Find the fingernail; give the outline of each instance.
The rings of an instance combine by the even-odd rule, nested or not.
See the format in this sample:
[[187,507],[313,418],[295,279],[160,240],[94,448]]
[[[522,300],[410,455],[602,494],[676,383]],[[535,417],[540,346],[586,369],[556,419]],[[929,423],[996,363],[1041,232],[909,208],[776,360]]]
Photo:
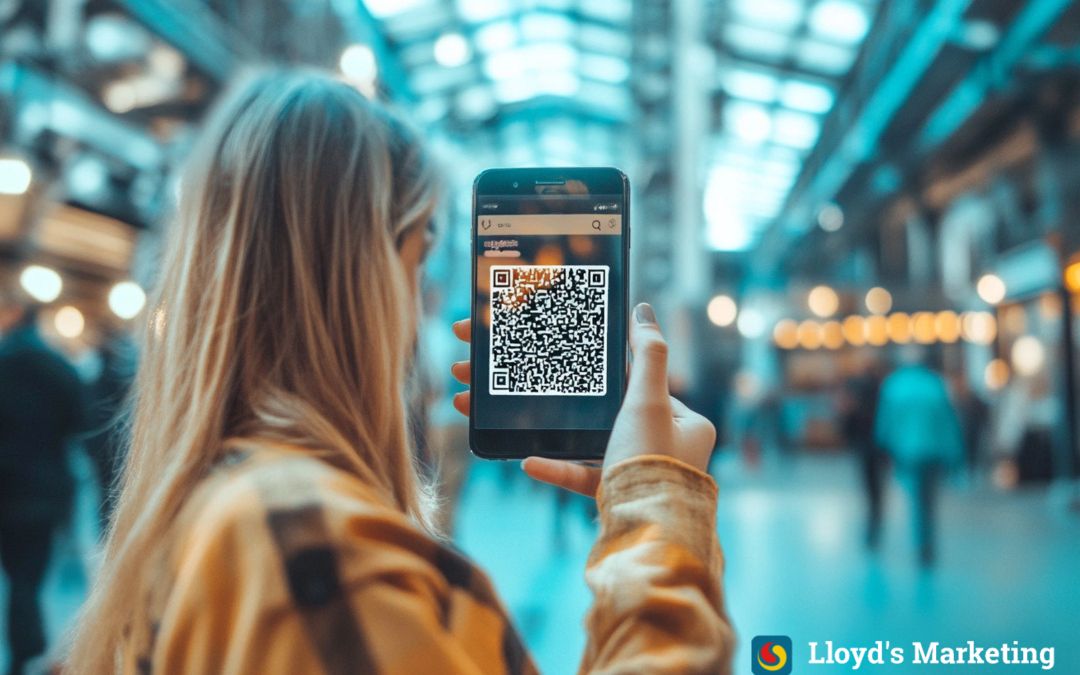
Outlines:
[[640,303],[634,307],[634,315],[637,322],[643,324],[649,324],[647,323],[658,324],[652,307],[647,303]]

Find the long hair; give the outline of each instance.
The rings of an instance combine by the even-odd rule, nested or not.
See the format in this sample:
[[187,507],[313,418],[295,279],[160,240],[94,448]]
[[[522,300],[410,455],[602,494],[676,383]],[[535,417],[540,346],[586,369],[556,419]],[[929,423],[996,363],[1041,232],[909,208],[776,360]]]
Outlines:
[[145,562],[162,542],[191,490],[222,455],[225,439],[270,439],[304,447],[363,479],[390,505],[427,527],[425,492],[415,466],[406,418],[405,381],[418,315],[397,247],[410,228],[428,225],[436,200],[434,170],[414,137],[397,119],[350,87],[320,73],[274,71],[251,76],[232,91],[213,115],[190,160],[182,182],[176,222],[170,231],[149,315],[142,360],[134,386],[129,451],[114,519],[106,539],[102,569],[76,627],[68,665],[76,672],[114,672],[122,635],[152,578]]

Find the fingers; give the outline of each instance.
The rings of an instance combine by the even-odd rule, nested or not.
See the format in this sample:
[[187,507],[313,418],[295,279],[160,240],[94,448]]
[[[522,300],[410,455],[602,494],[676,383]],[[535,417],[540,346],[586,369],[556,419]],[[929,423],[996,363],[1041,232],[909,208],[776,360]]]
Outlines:
[[451,402],[457,411],[466,416],[469,416],[470,410],[471,397],[469,391],[455,393]]
[[633,358],[627,394],[628,399],[632,396],[642,402],[653,400],[664,402],[669,398],[668,389],[667,361],[668,347],[657,323],[653,310],[648,304],[643,303],[635,306],[630,324],[630,342]]
[[[464,384],[469,384],[471,373],[471,365],[469,361],[462,361],[451,364],[451,372],[455,379]],[[469,318],[452,323],[452,330],[456,337],[465,342],[469,342],[471,338],[471,322]],[[452,399],[453,407],[465,416],[469,416],[471,399],[470,393],[466,391],[455,394]]]
[[451,368],[451,372],[454,378],[459,382],[466,385],[470,383],[471,367],[470,361],[460,361],[452,364]]
[[598,468],[585,466],[567,461],[536,457],[529,457],[522,462],[522,467],[526,474],[536,480],[550,484],[590,497],[595,497],[602,471]]
[[455,336],[462,341],[467,342],[471,342],[471,320],[467,318],[457,321],[452,324],[452,329]]

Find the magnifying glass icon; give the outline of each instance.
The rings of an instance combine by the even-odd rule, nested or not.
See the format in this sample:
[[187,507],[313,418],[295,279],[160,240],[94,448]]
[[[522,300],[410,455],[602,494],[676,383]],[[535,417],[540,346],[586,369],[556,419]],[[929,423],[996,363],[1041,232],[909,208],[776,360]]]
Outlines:
[[592,223],[592,228],[595,230],[599,231],[601,228],[600,221],[598,220],[593,220]]

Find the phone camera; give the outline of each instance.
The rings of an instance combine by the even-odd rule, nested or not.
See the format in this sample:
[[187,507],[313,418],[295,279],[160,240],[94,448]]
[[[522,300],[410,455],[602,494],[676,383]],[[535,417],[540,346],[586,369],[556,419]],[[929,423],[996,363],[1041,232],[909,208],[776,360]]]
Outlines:
[[514,188],[518,188],[519,186],[519,182],[515,181],[512,183],[512,187]]

